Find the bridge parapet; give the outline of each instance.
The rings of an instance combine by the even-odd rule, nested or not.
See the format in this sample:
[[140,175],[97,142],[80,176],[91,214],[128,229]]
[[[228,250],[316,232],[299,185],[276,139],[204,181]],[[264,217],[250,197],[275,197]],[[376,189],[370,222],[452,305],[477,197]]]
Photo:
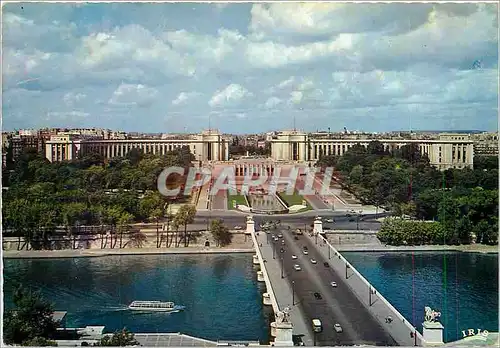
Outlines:
[[261,269],[257,276],[259,281],[265,281],[267,291],[263,297],[264,304],[271,304],[275,315],[276,320],[270,324],[271,328],[271,335],[275,337],[275,340],[270,344],[273,346],[293,346],[292,334],[293,332],[293,325],[289,318],[289,308],[280,309],[266,267],[266,263],[262,255],[255,231],[253,219],[249,216],[247,219],[247,233],[250,232],[256,251],[256,255],[254,255],[254,261],[256,256]]

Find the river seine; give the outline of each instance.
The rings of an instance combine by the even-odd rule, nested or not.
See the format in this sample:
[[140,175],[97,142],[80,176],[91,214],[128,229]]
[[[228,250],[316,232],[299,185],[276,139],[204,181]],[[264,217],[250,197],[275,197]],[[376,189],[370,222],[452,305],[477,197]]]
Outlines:
[[[67,311],[66,327],[80,327],[88,325],[106,325],[106,331],[110,332],[126,327],[134,332],[179,332],[211,340],[255,340],[268,341],[268,314],[263,310],[262,297],[263,290],[257,282],[251,256],[247,254],[221,255],[136,255],[82,258],[38,259],[4,259],[4,298],[7,309],[12,306],[12,294],[16,285],[20,283],[38,290],[55,305],[55,309]],[[185,311],[174,313],[140,313],[127,310],[127,306],[134,300],[154,300],[171,301],[186,307]]]
[[[269,341],[269,309],[262,306],[263,285],[257,283],[251,255],[166,255],[112,256],[89,258],[31,259],[4,259],[4,299],[7,309],[12,307],[12,294],[18,283],[40,290],[45,297],[55,304],[55,309],[67,311],[67,326],[105,325],[108,332],[126,327],[135,332],[179,332],[212,340],[259,340],[264,343]],[[442,312],[441,322],[445,327],[446,341],[453,341],[461,337],[461,331],[470,328],[493,331],[498,331],[498,254],[418,252],[412,260],[412,254],[399,252],[391,253],[346,252],[342,253],[410,322],[416,322],[420,332],[424,314],[424,305]],[[168,314],[163,313],[139,314],[127,310],[127,305],[134,300],[164,300],[187,306],[184,312]]]
[[411,322],[416,322],[418,330],[422,333],[422,324],[424,317],[424,307],[428,306],[441,313],[440,321],[445,328],[443,335],[445,342],[454,341],[463,337],[461,331],[471,328],[498,332],[499,304],[498,254],[465,253],[461,252],[415,252],[414,259],[411,252],[372,253],[360,252],[342,252],[346,258],[405,318]]

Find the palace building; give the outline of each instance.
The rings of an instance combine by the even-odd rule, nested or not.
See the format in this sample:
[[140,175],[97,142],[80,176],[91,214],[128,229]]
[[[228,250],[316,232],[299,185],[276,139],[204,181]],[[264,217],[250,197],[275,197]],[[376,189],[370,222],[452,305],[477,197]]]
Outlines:
[[441,170],[452,168],[473,168],[474,143],[468,134],[441,133],[436,139],[419,139],[383,138],[379,139],[362,136],[349,136],[345,137],[333,136],[327,133],[317,134],[311,134],[295,131],[284,131],[273,136],[271,140],[271,158],[276,161],[297,162],[316,162],[321,156],[336,155],[343,155],[348,149],[357,144],[367,147],[370,142],[376,140],[383,144],[385,150],[392,151],[410,143],[418,144],[421,154],[427,154],[431,164]]
[[49,161],[54,162],[76,159],[77,157],[90,153],[97,153],[108,159],[112,158],[125,156],[132,148],[141,149],[144,153],[165,154],[169,151],[187,146],[197,161],[225,161],[229,160],[229,140],[216,130],[207,130],[200,134],[186,135],[162,139],[149,139],[145,138],[131,139],[104,139],[96,137],[79,135],[79,136],[69,134],[52,136],[45,144],[45,156]]

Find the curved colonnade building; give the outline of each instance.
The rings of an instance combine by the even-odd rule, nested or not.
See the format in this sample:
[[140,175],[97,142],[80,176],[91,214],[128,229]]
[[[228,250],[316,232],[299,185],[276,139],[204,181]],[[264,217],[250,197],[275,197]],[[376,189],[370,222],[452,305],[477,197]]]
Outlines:
[[[392,151],[410,143],[417,143],[421,153],[428,156],[431,164],[442,170],[450,168],[473,168],[474,143],[468,134],[443,133],[436,139],[415,139],[387,138],[378,139],[359,136],[354,137],[332,136],[328,134],[308,133],[293,131],[285,131],[276,134],[270,139],[271,147],[271,161],[276,162],[314,164],[321,156],[336,155],[343,155],[348,149],[357,144],[367,147],[370,142],[376,140],[383,144],[385,150]],[[99,153],[106,158],[110,158],[123,156],[134,147],[140,149],[145,153],[162,154],[187,145],[197,161],[210,162],[224,162],[229,161],[229,147],[230,139],[214,129],[193,135],[183,135],[162,139],[139,138],[135,139],[102,139],[79,137],[68,135],[59,135],[53,136],[45,144],[45,156],[49,161],[54,162],[74,159],[81,155],[93,152]],[[249,163],[248,169],[244,161],[237,161],[237,175],[244,175],[248,170],[253,171],[254,163]],[[258,166],[257,172],[264,171],[268,172],[273,166],[266,163],[264,170]]]
[[86,138],[69,135],[59,135],[53,136],[45,144],[45,157],[52,162],[62,161],[75,159],[79,156],[91,153],[97,153],[103,156],[107,159],[124,156],[133,148],[141,149],[145,153],[150,153],[163,155],[170,151],[187,146],[197,161],[225,161],[229,160],[229,140],[217,131],[212,130],[203,132],[200,134],[180,136],[162,139],[137,138],[135,139],[116,139],[106,140],[93,137]]
[[467,134],[444,133],[439,135],[438,139],[379,139],[364,137],[363,136],[348,138],[330,136],[328,133],[317,134],[292,131],[284,131],[272,137],[271,142],[271,156],[275,161],[300,162],[311,162],[315,163],[320,157],[331,155],[343,155],[348,149],[357,144],[367,147],[370,142],[376,140],[383,144],[386,151],[393,151],[400,148],[405,145],[412,143],[418,144],[419,148],[421,154],[427,154],[432,165],[439,169],[444,170],[450,168],[472,168],[473,164],[474,150],[474,143]]

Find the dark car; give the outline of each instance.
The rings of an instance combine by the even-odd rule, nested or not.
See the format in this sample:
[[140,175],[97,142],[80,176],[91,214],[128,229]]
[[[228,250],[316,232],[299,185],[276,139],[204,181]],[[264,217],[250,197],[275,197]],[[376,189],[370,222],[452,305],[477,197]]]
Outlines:
[[329,268],[329,263],[328,262],[324,262],[324,267]]
[[303,250],[308,250],[308,248],[309,247],[305,246],[304,245]]
[[295,240],[299,240],[299,237],[295,236],[294,238]]
[[322,297],[320,293],[316,292],[314,293],[314,297],[318,300],[322,299]]
[[356,220],[354,218],[350,218],[349,221],[349,222],[353,222]]

